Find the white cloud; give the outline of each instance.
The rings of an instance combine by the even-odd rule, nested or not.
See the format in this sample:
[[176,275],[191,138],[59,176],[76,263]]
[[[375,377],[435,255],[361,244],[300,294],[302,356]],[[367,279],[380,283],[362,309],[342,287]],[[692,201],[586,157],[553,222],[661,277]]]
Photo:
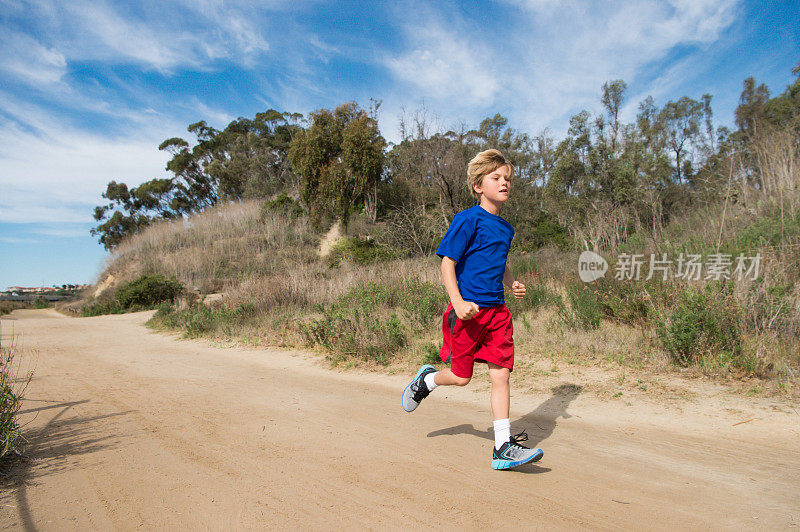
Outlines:
[[66,58],[55,49],[44,46],[31,36],[13,31],[0,32],[0,70],[25,82],[36,85],[58,83],[66,72]]
[[158,32],[152,25],[138,23],[122,16],[105,3],[90,4],[78,3],[67,3],[67,10],[85,37],[91,37],[83,42],[90,45],[74,52],[81,56],[113,56],[144,63],[159,69],[167,69],[184,63],[195,64],[199,62],[198,50],[193,49],[193,38],[187,38],[185,32],[177,31],[169,35]]
[[196,98],[192,98],[190,106],[198,114],[200,120],[205,120],[209,125],[218,129],[223,129],[236,117],[226,111],[212,107]]
[[98,60],[113,63],[132,63],[144,65],[162,72],[170,72],[177,68],[209,69],[214,61],[224,59],[243,65],[252,65],[256,57],[270,49],[262,30],[262,17],[256,15],[256,9],[245,5],[233,6],[211,1],[197,2],[160,2],[139,4],[113,3],[103,0],[92,2],[62,2],[55,0],[41,0],[26,6],[25,13],[34,24],[39,39],[51,43],[51,47],[45,49],[68,63],[72,61]]
[[[397,121],[403,107],[412,112],[424,102],[431,113],[445,118],[444,128],[452,128],[460,118],[471,124],[498,111],[509,117],[512,127],[534,133],[548,126],[559,135],[569,115],[585,107],[598,112],[600,87],[606,80],[622,78],[635,88],[624,111],[632,113],[631,100],[652,92],[656,97],[680,86],[681,76],[698,64],[696,59],[671,60],[669,68],[653,75],[654,67],[677,49],[712,47],[736,16],[740,0],[646,0],[598,3],[587,0],[507,0],[511,13],[506,24],[466,14],[466,9],[403,4],[391,14],[404,41],[400,48],[379,50],[383,40],[337,40],[316,36],[283,12],[281,33],[267,33],[278,24],[269,19],[271,9],[293,9],[303,2],[288,4],[275,0],[255,7],[247,1],[187,0],[142,4],[134,9],[123,3],[38,1],[16,9],[15,14],[32,12],[24,33],[15,28],[0,35],[0,79],[22,80],[49,98],[60,119],[22,94],[15,100],[0,91],[0,222],[67,221],[86,223],[109,179],[133,184],[163,175],[167,155],[156,150],[161,139],[185,135],[186,121],[176,116],[190,109],[217,127],[225,127],[241,107],[218,99],[187,96],[168,101],[144,79],[137,77],[133,85],[117,71],[102,73],[113,81],[107,85],[73,84],[68,73],[73,62],[134,64],[133,69],[154,69],[164,73],[211,68],[221,58],[244,67],[259,65],[254,84],[263,86],[274,106],[307,112],[340,97],[325,81],[340,75],[329,65],[336,60],[377,63],[391,74],[384,90],[373,95],[383,100],[380,123],[387,139],[397,140]],[[99,117],[95,127],[117,127],[110,137],[79,124],[80,116]],[[335,91],[351,91],[334,104],[354,97],[362,87],[337,85]],[[264,54],[271,50],[282,57],[269,57],[265,67]],[[265,35],[281,35],[271,47]],[[263,74],[275,65],[280,75]],[[73,116],[72,126],[63,116]]]
[[205,46],[219,45],[218,51],[209,53],[210,57],[215,53],[222,55],[227,55],[231,48],[241,53],[238,54],[248,66],[256,54],[268,51],[270,47],[268,43],[261,33],[257,21],[260,17],[255,16],[249,7],[219,0],[194,0],[185,4],[186,9],[194,10],[203,16],[213,29],[214,39],[206,39]]
[[[21,223],[49,222],[80,223],[90,222],[93,207],[103,202],[101,195],[110,179],[134,185],[165,174],[164,167],[169,154],[157,151],[157,146],[164,137],[164,122],[155,117],[149,127],[136,128],[126,136],[113,138],[69,127],[35,112],[30,112],[26,127],[11,119],[0,120],[0,191],[0,222]],[[13,101],[6,99],[3,103],[4,110],[14,110]],[[22,110],[32,111],[30,105]]]
[[[537,99],[528,100],[528,120],[536,120],[534,113],[542,115],[550,120],[557,119],[579,107],[599,108],[599,95],[602,83],[611,79],[623,79],[631,85],[637,82],[647,84],[649,80],[640,79],[643,69],[663,59],[676,47],[709,43],[717,40],[720,31],[732,23],[735,0],[723,2],[668,3],[659,1],[640,1],[625,3],[604,3],[600,9],[591,9],[589,2],[577,2],[569,9],[531,18],[535,28],[532,33],[538,35],[527,49],[521,49],[520,56],[524,58],[515,86],[525,85],[537,88]],[[659,89],[658,84],[651,84],[652,89]],[[540,58],[542,53],[548,58],[544,61]]]
[[[407,103],[424,101],[443,115],[475,121],[495,111],[508,115],[513,126],[526,131],[536,131],[549,127],[558,131],[566,127],[567,118],[582,108],[599,111],[601,84],[612,79],[623,79],[630,85],[649,85],[656,92],[660,87],[652,82],[652,68],[679,48],[710,47],[734,21],[740,0],[631,0],[624,2],[593,2],[589,0],[509,0],[505,3],[512,9],[511,23],[491,27],[484,19],[466,19],[462,12],[452,11],[431,14],[426,6],[415,20],[402,19],[408,40],[407,48],[382,62],[406,89],[391,96]],[[676,81],[666,76],[662,81]]]
[[30,238],[26,238],[12,237],[0,235],[0,242],[11,244],[32,244],[39,243],[37,239]]
[[418,88],[424,94],[435,99],[456,99],[464,104],[476,104],[493,100],[497,95],[500,87],[499,80],[493,75],[486,58],[491,57],[482,46],[460,35],[437,21],[431,20],[425,24],[408,26],[404,29],[411,43],[410,48],[398,56],[384,58],[385,64],[398,79]]
[[30,230],[31,234],[42,235],[51,237],[66,238],[85,238],[89,232],[89,224],[83,223],[68,223],[60,222],[57,224],[50,224],[38,225]]

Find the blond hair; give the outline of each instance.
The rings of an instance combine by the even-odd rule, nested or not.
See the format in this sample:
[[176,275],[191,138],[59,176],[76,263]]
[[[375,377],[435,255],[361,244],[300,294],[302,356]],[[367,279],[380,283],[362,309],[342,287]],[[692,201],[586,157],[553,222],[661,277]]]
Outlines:
[[481,195],[474,190],[475,185],[481,186],[484,176],[493,172],[503,166],[507,166],[509,170],[507,180],[511,180],[514,174],[514,167],[498,149],[489,149],[479,153],[468,163],[467,176],[467,184],[472,196],[479,199]]

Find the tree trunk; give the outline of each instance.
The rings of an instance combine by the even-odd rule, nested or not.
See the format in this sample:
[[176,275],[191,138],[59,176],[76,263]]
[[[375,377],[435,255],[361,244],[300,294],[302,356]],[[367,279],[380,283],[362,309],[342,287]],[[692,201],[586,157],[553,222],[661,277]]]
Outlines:
[[364,208],[367,215],[374,224],[377,219],[377,182],[374,182],[370,188],[372,189],[366,191],[365,196]]

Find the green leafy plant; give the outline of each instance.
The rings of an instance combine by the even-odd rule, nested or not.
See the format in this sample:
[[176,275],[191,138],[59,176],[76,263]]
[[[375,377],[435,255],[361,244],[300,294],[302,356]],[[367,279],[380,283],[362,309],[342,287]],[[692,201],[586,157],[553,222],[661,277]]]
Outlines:
[[728,286],[711,284],[701,288],[688,287],[680,294],[676,305],[666,316],[657,323],[656,330],[664,346],[677,364],[684,366],[695,364],[710,368],[731,364],[735,366],[749,366],[753,362],[742,356],[741,319],[739,307]]
[[520,218],[515,226],[516,234],[512,247],[514,251],[533,251],[547,245],[553,245],[563,250],[568,248],[572,243],[569,231],[554,218],[539,209],[532,213]]
[[176,309],[174,305],[162,303],[148,324],[162,328],[183,330],[185,338],[196,338],[218,334],[234,336],[234,332],[238,327],[255,321],[258,316],[259,312],[255,305],[251,303],[245,303],[233,309],[210,307],[200,303],[181,309]]
[[302,331],[309,343],[323,346],[336,356],[343,358],[352,357],[387,365],[396,350],[406,344],[408,339],[398,316],[394,313],[383,315],[375,315],[367,312],[362,308],[357,307],[352,309],[334,308],[328,309],[322,319],[314,320],[302,326]]
[[301,205],[286,194],[282,193],[275,198],[275,199],[267,201],[263,204],[260,214],[260,219],[263,221],[269,213],[277,213],[289,216],[295,218],[303,215],[304,211]]
[[89,317],[110,314],[118,314],[138,310],[152,309],[164,302],[173,302],[180,295],[184,293],[184,288],[182,284],[173,278],[167,278],[162,275],[143,275],[135,280],[121,286],[116,291],[113,299],[103,297],[98,300],[91,300],[82,308],[81,313],[83,317]]
[[602,315],[602,308],[599,300],[596,294],[583,283],[570,283],[565,286],[567,294],[567,304],[560,297],[556,302],[557,313],[562,323],[572,329],[593,330],[599,328]]
[[595,294],[601,306],[603,318],[634,326],[649,322],[654,316],[659,308],[671,305],[672,295],[676,289],[671,284],[655,279],[649,281],[641,280],[631,280],[621,281],[612,277],[600,279],[586,286]]
[[21,436],[21,429],[17,421],[16,416],[20,408],[25,390],[33,375],[29,371],[23,378],[18,375],[18,368],[14,363],[14,344],[8,347],[0,347],[0,458],[6,455],[14,446]]
[[397,349],[408,344],[412,332],[438,327],[438,320],[447,304],[447,296],[439,285],[421,282],[415,278],[400,283],[386,284],[371,282],[356,287],[329,306],[320,308],[323,317],[308,321],[301,328],[308,343],[321,345],[338,357],[352,357],[384,364],[388,363]]
[[375,243],[374,241],[351,237],[344,237],[337,242],[333,247],[328,257],[328,265],[331,267],[337,267],[344,262],[350,262],[361,265],[365,265],[377,262],[390,260],[399,257],[403,254],[398,250],[388,245]]
[[560,296],[542,284],[530,283],[526,283],[526,296],[522,299],[517,299],[509,292],[507,292],[506,305],[513,316],[517,316],[527,311],[548,308],[558,304]]
[[35,309],[41,309],[48,308],[52,307],[52,304],[46,298],[42,297],[37,297],[34,301],[33,305]]
[[126,309],[120,305],[116,300],[110,299],[106,299],[101,301],[90,301],[80,309],[82,317],[91,317],[110,314],[118,314],[125,313]]
[[151,308],[165,301],[172,301],[183,292],[183,285],[174,278],[169,279],[162,275],[144,275],[127,284],[122,286],[116,291],[115,298],[122,308],[129,309],[136,307],[143,308]]

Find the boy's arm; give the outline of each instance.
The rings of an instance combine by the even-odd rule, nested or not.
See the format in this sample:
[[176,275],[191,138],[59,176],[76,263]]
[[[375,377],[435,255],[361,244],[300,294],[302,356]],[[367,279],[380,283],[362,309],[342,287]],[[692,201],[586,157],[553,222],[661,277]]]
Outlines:
[[513,275],[510,269],[506,263],[506,265],[503,280],[503,282],[507,287],[511,289],[513,294],[516,299],[521,299],[525,296],[526,292],[525,285],[515,280]]
[[459,290],[455,270],[456,261],[449,257],[444,256],[442,260],[441,269],[443,280],[452,304],[458,318],[464,321],[468,320],[475,316],[479,310],[478,304],[472,302],[468,302],[463,299]]

